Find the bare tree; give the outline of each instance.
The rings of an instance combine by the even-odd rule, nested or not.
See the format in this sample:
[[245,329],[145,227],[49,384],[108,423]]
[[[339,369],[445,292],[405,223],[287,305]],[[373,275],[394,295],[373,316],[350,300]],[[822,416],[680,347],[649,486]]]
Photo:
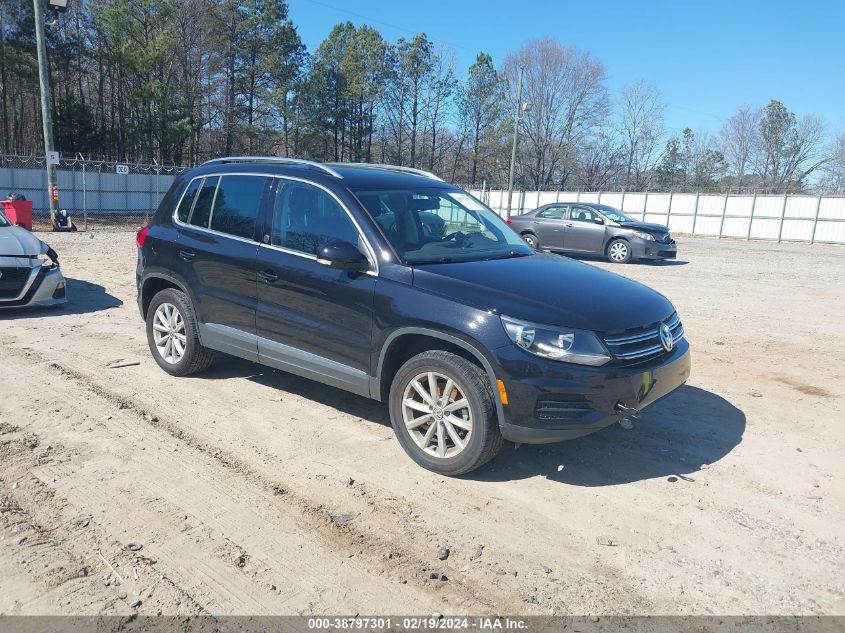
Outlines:
[[664,119],[665,107],[659,90],[652,84],[639,80],[622,87],[620,103],[619,126],[625,157],[625,170],[624,187],[628,190],[641,190],[647,186],[645,175],[653,169],[659,159],[659,143],[664,131]]
[[834,142],[829,154],[829,162],[825,165],[824,172],[824,176],[820,184],[819,190],[824,193],[845,194],[845,129],[838,136]]
[[548,186],[555,181],[563,187],[574,166],[575,146],[583,139],[607,116],[609,109],[604,67],[588,53],[564,46],[555,40],[549,38],[527,42],[519,51],[507,56],[503,71],[514,91],[516,86],[520,68],[524,68],[523,99],[534,105],[524,120],[522,162],[523,172],[536,187]]
[[719,134],[722,151],[728,162],[729,174],[734,177],[736,186],[741,187],[751,165],[754,150],[759,144],[759,131],[762,114],[762,109],[745,105],[740,107],[737,111],[722,127]]
[[759,127],[759,134],[755,157],[758,172],[768,186],[774,189],[801,189],[809,175],[827,162],[828,158],[823,151],[825,126],[822,120],[812,115],[804,116],[800,120],[780,102],[773,100],[765,108]]

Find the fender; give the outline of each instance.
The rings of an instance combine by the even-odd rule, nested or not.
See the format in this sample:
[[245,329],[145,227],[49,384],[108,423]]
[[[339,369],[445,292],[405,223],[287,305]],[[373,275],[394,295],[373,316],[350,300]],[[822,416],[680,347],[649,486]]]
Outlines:
[[504,410],[501,399],[497,396],[498,392],[496,385],[497,378],[491,364],[481,351],[472,344],[461,338],[433,329],[421,327],[404,327],[396,330],[389,335],[382,347],[379,357],[376,376],[370,378],[370,390],[372,398],[379,399],[383,364],[386,353],[393,341],[400,336],[408,334],[415,334],[428,336],[449,342],[464,349],[473,355],[480,363],[488,376],[494,396],[498,422],[501,427],[505,420]]
[[138,303],[142,318],[145,320],[146,316],[143,311],[142,304],[142,300],[144,288],[150,279],[161,279],[170,282],[176,286],[189,297],[192,303],[196,303],[194,297],[187,284],[180,278],[169,273],[156,271],[146,272],[139,282]]

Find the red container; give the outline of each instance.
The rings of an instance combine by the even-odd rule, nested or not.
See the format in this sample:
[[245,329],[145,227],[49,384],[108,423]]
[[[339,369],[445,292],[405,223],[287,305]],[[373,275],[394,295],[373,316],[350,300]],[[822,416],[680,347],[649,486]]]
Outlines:
[[18,200],[16,201],[2,201],[4,215],[6,216],[11,223],[22,226],[31,231],[32,229],[32,218],[33,202],[28,200]]

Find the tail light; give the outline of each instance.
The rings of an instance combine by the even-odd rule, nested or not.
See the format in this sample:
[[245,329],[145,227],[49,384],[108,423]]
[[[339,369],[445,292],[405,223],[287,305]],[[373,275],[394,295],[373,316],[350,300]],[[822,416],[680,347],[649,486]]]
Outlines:
[[512,220],[508,219],[506,220],[506,224],[511,225],[512,225]]
[[143,246],[149,230],[149,227],[143,227],[137,232],[136,237],[136,243],[139,248]]

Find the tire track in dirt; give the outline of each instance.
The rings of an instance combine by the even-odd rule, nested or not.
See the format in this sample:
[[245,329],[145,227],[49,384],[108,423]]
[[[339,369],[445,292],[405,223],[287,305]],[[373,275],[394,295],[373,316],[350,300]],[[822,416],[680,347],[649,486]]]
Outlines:
[[[270,479],[253,469],[236,455],[213,446],[168,418],[148,412],[144,403],[110,390],[79,371],[54,360],[48,360],[33,350],[15,350],[14,355],[49,371],[74,384],[67,391],[78,398],[86,391],[106,401],[122,416],[128,416],[170,436],[230,472],[249,481],[260,489],[265,502],[277,511],[281,506],[288,513],[292,507],[297,513],[297,523],[304,526],[309,533],[318,535],[321,544],[338,551],[339,559],[356,557],[364,567],[400,587],[408,584],[433,595],[434,599],[445,594],[442,588],[425,580],[426,562],[405,551],[395,542],[380,540],[371,533],[356,530],[353,525],[336,525],[332,520],[332,510],[321,504],[314,504],[291,489],[290,485],[282,481]],[[481,595],[459,581],[450,578],[446,608],[491,612],[495,609],[488,587]],[[68,479],[68,474],[58,469],[43,468],[41,474],[48,479]],[[212,586],[220,570],[208,570],[199,586]],[[77,494],[95,487],[97,474],[91,481],[77,481]],[[274,566],[296,569],[297,565],[288,560],[282,565]],[[262,612],[253,604],[243,612],[256,613]],[[507,604],[508,597],[499,597],[495,605]],[[150,491],[156,494],[166,493],[166,486]],[[264,561],[253,559],[250,563],[260,568]],[[247,596],[242,596],[242,607],[251,603]],[[115,431],[117,416],[108,423]],[[218,499],[226,498],[231,494],[219,494]],[[244,551],[250,551],[250,547],[241,545]],[[85,406],[90,407],[90,395]],[[152,453],[149,449],[141,458]],[[122,432],[130,432],[128,425]]]

